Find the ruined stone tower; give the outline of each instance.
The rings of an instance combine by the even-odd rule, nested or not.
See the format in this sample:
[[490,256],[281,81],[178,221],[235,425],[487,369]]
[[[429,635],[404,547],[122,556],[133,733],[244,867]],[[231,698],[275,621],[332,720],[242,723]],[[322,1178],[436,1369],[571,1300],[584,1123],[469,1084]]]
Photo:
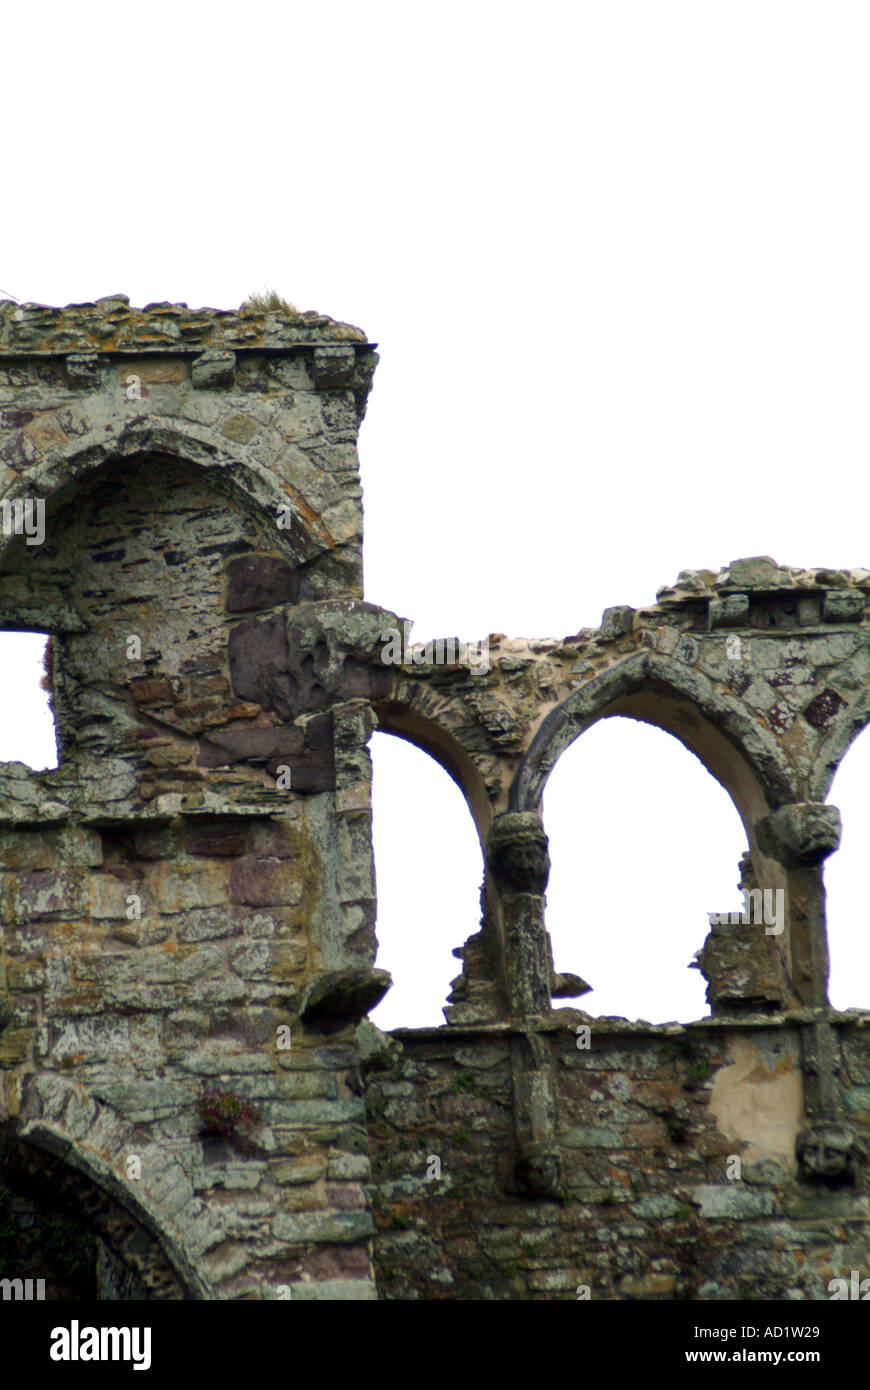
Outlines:
[[[93,1235],[103,1297],[216,1298],[827,1298],[829,1279],[867,1259],[865,1163],[870,1115],[870,1015],[829,1010],[822,862],[839,844],[839,815],[823,802],[843,752],[870,716],[869,572],[796,571],[762,558],[684,575],[648,609],[609,608],[600,626],[557,642],[492,640],[488,668],[472,670],[452,643],[390,663],[383,642],[400,618],[363,602],[357,436],[377,357],[361,331],[315,315],[198,311],[164,303],[137,310],[118,297],[64,309],[0,304],[0,627],[47,632],[60,766],[46,773],[0,764],[0,1185],[10,1200],[77,1220]],[[659,724],[693,750],[731,795],[746,827],[745,916],[698,930],[711,1016],[682,1027],[593,1018],[551,1000],[582,997],[588,986],[555,968],[546,931],[547,840],[539,805],[557,757],[596,720],[617,713]],[[463,944],[445,1027],[380,1034],[364,1018],[391,983],[377,968],[368,739],[376,726],[416,743],[449,770],[466,797],[487,857],[479,931]]]

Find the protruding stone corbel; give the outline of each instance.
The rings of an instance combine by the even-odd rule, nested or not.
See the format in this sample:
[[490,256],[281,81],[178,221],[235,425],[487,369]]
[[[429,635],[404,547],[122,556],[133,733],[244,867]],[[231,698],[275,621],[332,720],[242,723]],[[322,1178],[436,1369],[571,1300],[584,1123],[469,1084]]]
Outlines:
[[829,1021],[823,1017],[801,1029],[801,1063],[804,1080],[804,1106],[810,1122],[797,1136],[795,1150],[801,1178],[807,1181],[837,1185],[856,1184],[860,1181],[867,1156],[854,1128],[841,1119],[837,1074],[841,1067],[841,1054],[836,1033]]
[[786,805],[759,822],[756,827],[759,846],[764,853],[772,856],[788,867],[805,868],[818,865],[839,847],[841,835],[841,819],[839,810],[833,806],[821,803],[805,802]]
[[350,968],[325,973],[316,977],[306,990],[301,1011],[302,1022],[312,1031],[327,1034],[336,1032],[349,1025],[356,1025],[379,1003],[393,983],[391,975],[385,970],[370,968]]
[[561,1152],[556,1141],[556,1117],[550,1045],[548,1039],[530,1030],[511,1040],[511,1067],[513,1084],[516,1148],[509,1163],[505,1189],[513,1195],[525,1198],[563,1201]]
[[560,973],[554,971],[552,975],[551,988],[551,997],[556,998],[577,998],[591,991],[593,987],[580,977],[575,974],[566,972]]
[[546,1141],[535,1141],[521,1147],[514,1169],[515,1189],[518,1195],[532,1199],[565,1200],[561,1183],[562,1171],[561,1151],[553,1144]]
[[822,1119],[802,1130],[796,1139],[796,1153],[801,1177],[807,1181],[824,1183],[831,1186],[856,1185],[860,1182],[867,1157],[866,1151],[852,1126],[835,1119]]

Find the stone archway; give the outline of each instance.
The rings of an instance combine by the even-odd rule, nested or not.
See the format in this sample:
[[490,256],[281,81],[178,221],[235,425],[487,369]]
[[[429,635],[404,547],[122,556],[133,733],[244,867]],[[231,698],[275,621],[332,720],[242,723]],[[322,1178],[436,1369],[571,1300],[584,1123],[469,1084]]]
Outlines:
[[545,717],[515,775],[510,789],[509,806],[512,811],[534,810],[539,804],[546,781],[560,755],[591,725],[609,714],[620,714],[657,725],[672,734],[700,759],[712,776],[729,792],[751,838],[753,822],[798,796],[787,760],[775,740],[750,715],[738,698],[715,689],[710,681],[681,663],[658,654],[638,652],[580,686]]
[[[803,880],[772,851],[770,840],[758,832],[773,813],[799,799],[796,779],[780,746],[738,698],[678,661],[652,652],[638,652],[583,684],[545,717],[515,775],[510,790],[510,810],[521,815],[538,814],[547,779],[561,756],[587,729],[603,718],[620,715],[657,726],[683,744],[727,792],[742,820],[750,850],[744,882],[748,890],[761,886],[783,904],[786,929],[774,939],[765,937],[765,950],[759,967],[761,982],[755,980],[749,993],[764,989],[772,1002],[783,1001],[799,972],[798,997],[816,998],[821,963],[805,980],[807,960],[818,955],[819,929],[812,913],[801,914]],[[745,951],[741,951],[739,974],[746,975]]]
[[480,842],[482,883],[480,893],[480,923],[464,942],[459,938],[453,953],[462,963],[462,971],[454,980],[445,1013],[451,1023],[461,1023],[502,1017],[506,1006],[507,982],[504,943],[498,908],[498,898],[486,860],[485,851],[486,836],[492,822],[492,805],[479,769],[455,735],[428,713],[416,708],[412,700],[404,702],[394,698],[375,702],[379,731],[410,744],[426,754],[447,772],[462,794]]
[[[69,1232],[78,1230],[82,1237],[76,1256],[81,1265],[92,1251],[94,1286],[98,1294],[108,1263],[113,1284],[123,1288],[122,1298],[169,1300],[203,1299],[209,1296],[201,1280],[167,1253],[168,1237],[158,1231],[158,1222],[115,1177],[113,1192],[95,1178],[93,1163],[84,1149],[57,1142],[58,1151],[46,1146],[52,1142],[47,1133],[42,1135],[42,1144],[23,1140],[12,1122],[0,1129],[0,1185],[30,1205],[42,1239],[56,1234],[68,1255]],[[21,1270],[3,1267],[3,1277],[21,1277]],[[47,1247],[42,1269],[52,1268],[52,1250]],[[49,1272],[45,1297],[52,1300],[51,1276]]]
[[[296,500],[280,480],[276,469],[260,461],[263,453],[279,456],[283,440],[271,438],[269,429],[257,430],[244,446],[186,419],[143,415],[114,424],[109,430],[103,417],[88,418],[89,405],[85,401],[80,428],[84,437],[34,463],[25,476],[15,480],[3,493],[4,500],[43,498],[47,508],[63,504],[72,489],[86,482],[107,467],[152,456],[174,459],[199,471],[206,482],[248,509],[252,515],[275,517],[277,507],[293,505]],[[304,527],[275,527],[275,545],[285,549],[290,559],[307,560],[333,543],[330,534],[307,508]],[[6,554],[15,544],[15,534],[0,535],[0,565],[6,564]],[[259,456],[252,451],[252,444],[260,444]]]

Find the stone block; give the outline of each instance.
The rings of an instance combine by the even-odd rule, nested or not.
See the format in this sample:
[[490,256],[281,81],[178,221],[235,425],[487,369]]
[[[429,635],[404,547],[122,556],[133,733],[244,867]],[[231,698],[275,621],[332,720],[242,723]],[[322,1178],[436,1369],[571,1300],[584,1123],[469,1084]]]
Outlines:
[[866,594],[858,589],[828,590],[823,595],[822,616],[824,623],[850,623],[859,622],[863,615],[866,603]]
[[271,607],[285,603],[295,603],[298,597],[300,580],[298,571],[281,557],[260,554],[240,557],[229,565],[226,609],[229,614]]
[[236,355],[233,351],[206,351],[193,361],[191,372],[191,378],[194,389],[212,389],[230,387],[235,383]]
[[230,901],[248,906],[261,907],[276,905],[292,906],[301,902],[304,886],[300,870],[287,861],[252,860],[246,859],[231,866],[229,881]]
[[771,1192],[752,1190],[730,1184],[726,1185],[703,1185],[695,1188],[691,1196],[691,1201],[700,1208],[700,1215],[705,1218],[744,1220],[775,1213],[775,1202]]
[[66,357],[65,362],[66,375],[69,385],[74,389],[93,389],[99,385],[100,376],[98,355],[90,353],[75,353]]
[[749,599],[747,594],[732,594],[722,598],[710,600],[708,612],[708,626],[710,631],[720,628],[729,628],[747,626],[749,617]]
[[271,1230],[276,1239],[295,1244],[305,1244],[310,1242],[351,1243],[369,1239],[373,1233],[372,1217],[367,1211],[353,1212],[316,1211],[276,1215],[271,1222]]

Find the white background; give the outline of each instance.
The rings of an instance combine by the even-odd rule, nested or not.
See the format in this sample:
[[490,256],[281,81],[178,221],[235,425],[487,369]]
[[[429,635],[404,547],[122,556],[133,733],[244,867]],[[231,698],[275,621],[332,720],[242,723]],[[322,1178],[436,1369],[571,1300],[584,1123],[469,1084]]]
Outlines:
[[[383,356],[362,433],[367,597],[415,620],[414,640],[442,634],[568,635],[620,602],[643,607],[685,567],[719,568],[737,557],[768,553],[785,565],[868,566],[866,483],[868,440],[870,14],[865,4],[751,1],[623,3],[328,3],[17,5],[3,17],[1,288],[19,300],[63,304],[123,291],[139,306],[158,299],[233,308],[251,291],[273,286],[293,302],[363,326]],[[596,984],[587,1009],[663,1020],[704,1014],[703,980],[685,966],[706,935],[706,913],[738,906],[737,862],[746,842],[730,800],[683,748],[658,730],[611,719],[576,743],[554,774],[544,804],[554,866],[547,906],[557,963]],[[423,755],[380,734],[374,744],[381,957],[398,983],[374,1017],[382,1025],[439,1022],[448,979],[460,969],[449,953],[477,928],[481,854],[457,788]],[[844,844],[827,868],[834,1003],[870,1005],[866,857],[869,738],[858,742],[830,796],[845,814]],[[45,765],[35,713],[33,660],[5,657],[0,757]]]

